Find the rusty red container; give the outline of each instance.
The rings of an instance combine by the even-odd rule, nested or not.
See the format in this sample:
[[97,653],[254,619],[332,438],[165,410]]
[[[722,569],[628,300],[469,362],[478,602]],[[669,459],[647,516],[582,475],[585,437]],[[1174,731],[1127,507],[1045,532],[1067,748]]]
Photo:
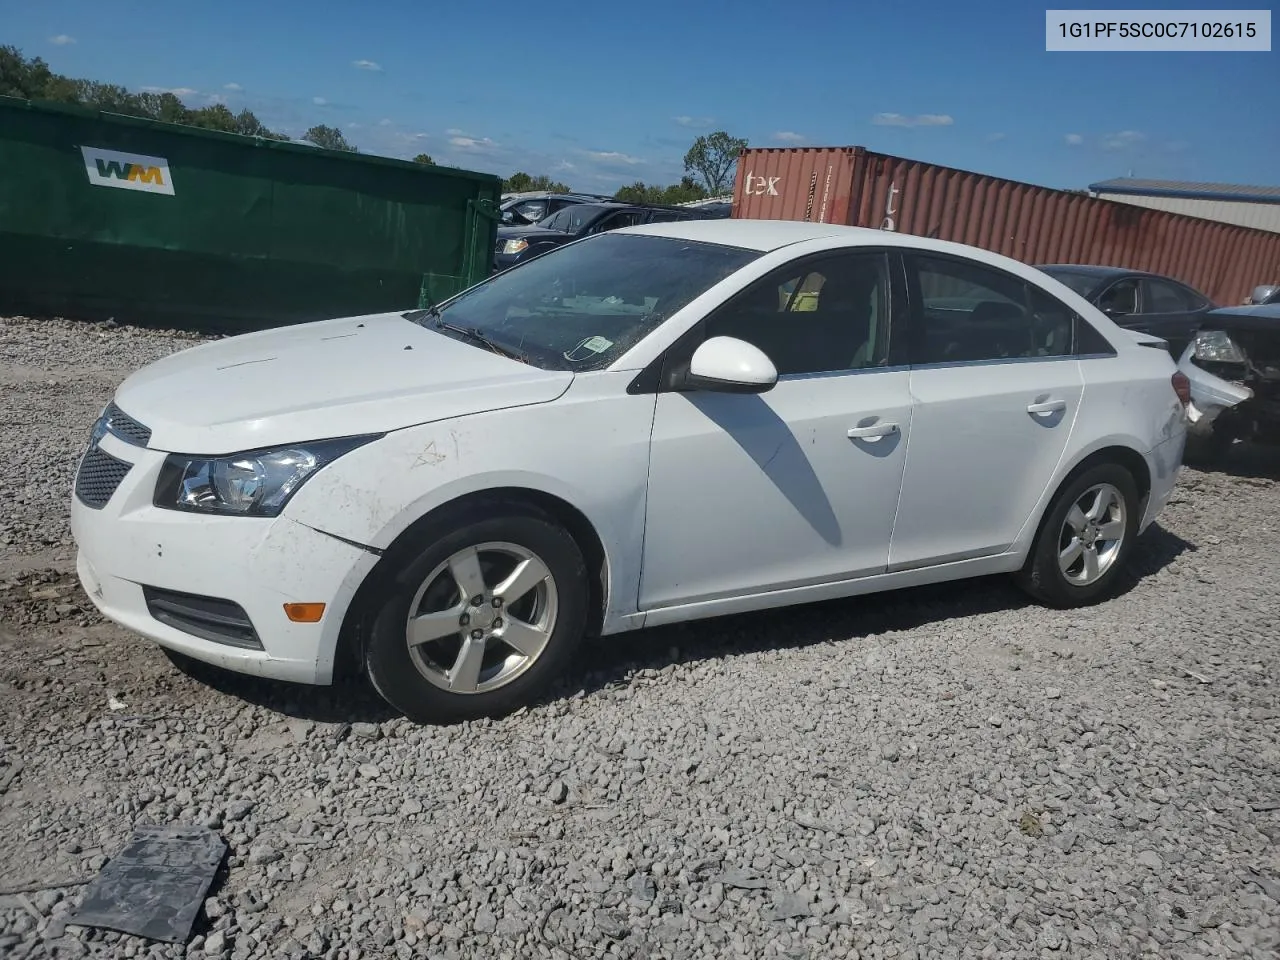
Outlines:
[[1079,263],[1117,266],[1160,273],[1189,283],[1220,304],[1239,304],[1257,284],[1280,279],[1280,234],[1116,202],[873,152],[857,146],[820,148],[752,148],[742,152],[737,167],[732,215],[736,218],[795,220],[863,226],[964,243],[1012,257],[1030,264]]

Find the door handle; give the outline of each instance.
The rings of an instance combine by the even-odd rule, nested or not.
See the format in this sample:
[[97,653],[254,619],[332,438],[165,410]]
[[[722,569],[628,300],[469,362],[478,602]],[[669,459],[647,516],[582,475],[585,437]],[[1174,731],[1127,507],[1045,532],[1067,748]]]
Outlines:
[[1027,412],[1036,415],[1049,414],[1064,411],[1067,405],[1065,400],[1053,400],[1051,401],[1039,402],[1028,405]]
[[847,432],[847,436],[851,439],[876,439],[896,433],[899,428],[896,422],[882,422],[870,426],[850,428]]

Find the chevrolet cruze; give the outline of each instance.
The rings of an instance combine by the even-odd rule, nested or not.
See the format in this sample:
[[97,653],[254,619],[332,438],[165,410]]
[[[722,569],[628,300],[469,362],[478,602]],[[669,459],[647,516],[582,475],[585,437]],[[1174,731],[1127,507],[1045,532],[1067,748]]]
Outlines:
[[1130,550],[1170,497],[1183,454],[1187,384],[1158,338],[1123,330],[1070,289],[1035,268],[975,248],[892,233],[815,223],[721,220],[631,227],[578,241],[485,281],[433,309],[334,319],[213,341],[163,358],[127,378],[94,426],[75,481],[71,511],[82,585],[105,616],[172,651],[231,670],[324,685],[344,663],[360,668],[389,703],[420,723],[506,713],[537,698],[573,661],[580,642],[646,626],[1005,572],[1042,603],[1066,607],[1097,602],[1117,589]]

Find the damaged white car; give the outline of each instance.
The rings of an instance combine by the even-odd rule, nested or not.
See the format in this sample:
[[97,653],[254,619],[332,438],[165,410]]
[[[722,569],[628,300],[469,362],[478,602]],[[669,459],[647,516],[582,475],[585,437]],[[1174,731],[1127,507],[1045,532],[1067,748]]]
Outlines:
[[890,232],[824,224],[727,219],[648,225],[591,236],[501,273],[433,309],[329,320],[214,341],[162,359],[126,379],[94,428],[75,483],[71,515],[82,584],[103,614],[172,651],[236,671],[326,685],[343,663],[363,672],[387,701],[420,722],[501,714],[530,702],[572,665],[582,637],[979,575],[1010,574],[1038,601],[1066,608],[1099,601],[1123,583],[1126,557],[1171,496],[1185,443],[1186,382],[1159,339],[1123,330],[1068,287],[1029,266],[979,249]]
[[1188,406],[1188,428],[1191,438],[1201,444],[1211,456],[1222,456],[1237,440],[1280,444],[1280,303],[1219,308],[1207,314],[1203,325],[1180,359],[1179,368],[1189,380],[1192,401]]

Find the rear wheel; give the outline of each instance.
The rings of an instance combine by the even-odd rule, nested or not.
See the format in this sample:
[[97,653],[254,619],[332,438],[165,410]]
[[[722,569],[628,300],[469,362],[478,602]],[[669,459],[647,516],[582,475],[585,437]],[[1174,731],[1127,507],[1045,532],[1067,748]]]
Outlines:
[[418,723],[443,723],[505,714],[531,702],[568,666],[585,628],[589,591],[584,559],[575,541],[562,527],[538,511],[507,505],[499,515],[471,516],[436,532],[424,549],[398,573],[373,621],[364,664],[371,683],[390,704]]
[[1139,522],[1140,498],[1133,476],[1119,464],[1107,463],[1088,468],[1061,488],[1051,505],[1024,567],[1015,578],[1020,587],[1037,600],[1050,606],[1066,608],[1087,605],[1106,598],[1114,592],[1136,537]]

